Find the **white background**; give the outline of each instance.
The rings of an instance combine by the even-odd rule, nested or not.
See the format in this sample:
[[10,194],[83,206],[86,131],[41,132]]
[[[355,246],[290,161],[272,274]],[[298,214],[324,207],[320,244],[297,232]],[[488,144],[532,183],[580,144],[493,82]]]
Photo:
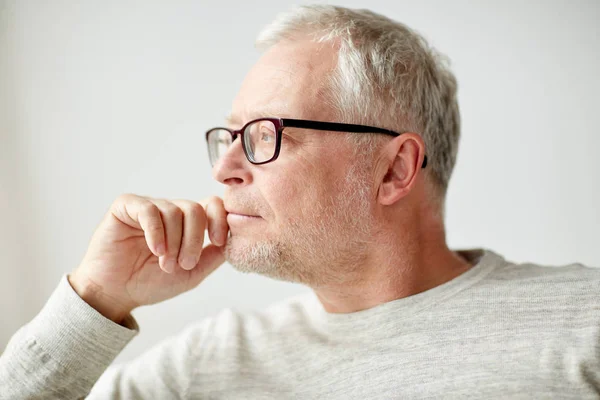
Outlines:
[[[63,274],[78,266],[94,229],[112,201],[121,193],[130,192],[162,198],[200,199],[223,191],[211,178],[204,140],[204,130],[221,123],[245,73],[259,56],[252,45],[257,32],[279,12],[299,3],[279,0],[231,1],[13,1],[0,1],[0,320],[0,350],[13,333],[39,311]],[[366,7],[408,24],[425,35],[434,46],[449,56],[458,79],[463,131],[457,166],[450,187],[447,211],[448,241],[453,248],[487,247],[514,261],[532,261],[551,266],[577,261],[600,267],[600,172],[598,119],[600,112],[600,1],[372,1],[336,3],[351,7]],[[308,289],[237,272],[225,265],[196,289],[171,300],[133,311],[142,329],[116,361],[126,361],[190,323],[228,306],[243,310],[260,307]]]

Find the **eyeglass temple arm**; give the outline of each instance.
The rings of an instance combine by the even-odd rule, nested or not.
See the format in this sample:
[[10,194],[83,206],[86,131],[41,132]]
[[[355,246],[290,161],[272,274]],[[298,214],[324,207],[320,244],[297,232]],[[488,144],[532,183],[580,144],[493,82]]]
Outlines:
[[[312,121],[293,119],[281,119],[282,125],[284,127],[292,127],[310,129],[341,132],[362,133],[380,133],[395,137],[400,135],[401,133],[386,129],[362,125],[316,121]],[[422,166],[422,168],[425,168],[427,164],[427,157],[425,154]]]

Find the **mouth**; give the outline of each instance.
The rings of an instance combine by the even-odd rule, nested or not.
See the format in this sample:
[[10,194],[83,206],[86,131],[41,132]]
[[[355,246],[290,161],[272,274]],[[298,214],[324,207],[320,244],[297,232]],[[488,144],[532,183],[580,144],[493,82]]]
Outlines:
[[236,225],[243,224],[251,222],[253,222],[263,219],[259,216],[251,215],[239,213],[229,212],[227,215],[227,223],[230,225]]
[[258,204],[248,198],[239,197],[237,201],[230,201],[225,200],[224,208],[228,216],[226,216],[228,224],[238,225],[264,220],[262,216],[257,212],[258,208]]
[[230,212],[227,214],[230,215],[237,217],[254,218],[261,218],[260,216],[247,214],[242,213]]
[[225,208],[225,210],[229,216],[230,215],[240,216],[247,217],[253,217],[260,218],[260,216],[258,215],[252,214],[243,210],[234,210]]

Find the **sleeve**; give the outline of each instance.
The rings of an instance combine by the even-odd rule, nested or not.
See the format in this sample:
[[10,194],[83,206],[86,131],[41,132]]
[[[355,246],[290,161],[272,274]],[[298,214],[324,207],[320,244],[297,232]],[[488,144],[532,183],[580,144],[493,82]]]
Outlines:
[[130,400],[145,399],[165,399],[188,398],[195,370],[199,367],[195,361],[194,352],[189,344],[195,327],[178,335],[165,339],[135,359],[127,363],[111,366],[100,378],[92,389],[87,399],[93,400],[116,399],[126,399]]
[[[77,295],[69,283],[66,273],[38,315],[14,334],[0,357],[0,399],[77,399],[85,397],[99,378],[115,358],[140,330],[134,318],[130,315],[119,325],[104,317]],[[116,381],[104,380],[106,386],[116,385]]]

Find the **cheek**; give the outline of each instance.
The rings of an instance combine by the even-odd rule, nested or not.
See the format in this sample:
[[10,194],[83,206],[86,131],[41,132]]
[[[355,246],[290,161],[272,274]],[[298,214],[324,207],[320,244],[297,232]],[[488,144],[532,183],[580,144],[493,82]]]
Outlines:
[[305,178],[305,175],[297,175],[292,178],[283,178],[270,182],[267,186],[264,193],[265,198],[270,208],[271,218],[275,225],[282,229],[291,224],[297,224],[306,220],[315,206],[323,202],[323,194],[316,182],[314,178]]
[[262,190],[265,199],[270,209],[271,216],[276,225],[282,228],[291,223],[301,223],[314,216],[315,211],[330,205],[331,200],[340,189],[340,185],[345,179],[345,169],[339,164],[344,164],[345,160],[340,159],[339,155],[327,154],[322,150],[318,156],[311,154],[295,154],[295,158],[280,163],[277,175],[271,179],[261,182]]
[[316,218],[321,218],[332,205],[332,201],[337,193],[336,183],[332,181],[327,182],[322,180],[323,176],[313,179],[289,184],[285,193],[281,198],[280,211],[280,221],[284,227],[293,224],[297,226],[303,224],[310,224]]
[[262,193],[269,209],[269,222],[278,225],[283,225],[296,219],[299,211],[302,207],[304,192],[305,188],[293,179],[287,178],[282,174],[275,179],[263,182],[263,188]]

